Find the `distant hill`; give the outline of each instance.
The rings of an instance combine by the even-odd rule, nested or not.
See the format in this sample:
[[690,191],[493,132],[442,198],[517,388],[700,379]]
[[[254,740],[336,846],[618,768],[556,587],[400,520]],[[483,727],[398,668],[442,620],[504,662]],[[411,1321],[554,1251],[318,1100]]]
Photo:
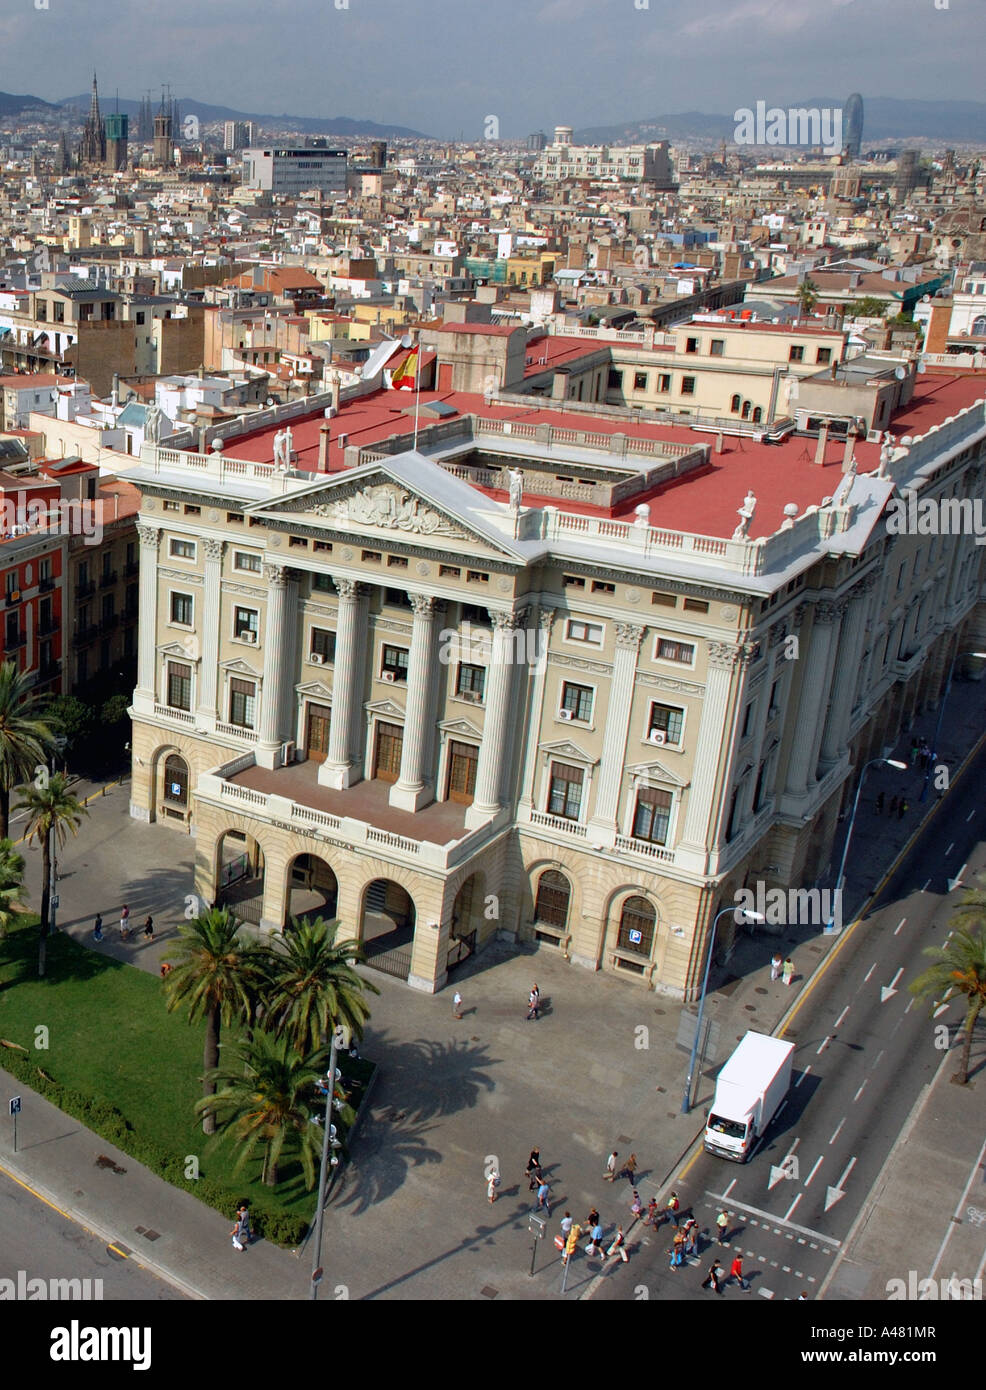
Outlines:
[[[903,140],[986,144],[986,103],[970,101],[921,101],[892,98],[871,98],[864,95],[864,147],[878,141],[899,141]],[[579,129],[575,135],[575,140],[584,143],[634,143],[666,138],[671,140],[688,138],[731,139],[734,131],[733,115],[696,112],[666,114],[640,121]],[[765,98],[768,105],[800,105],[810,108],[838,108],[847,100],[848,94],[840,98],[825,97],[785,103]]]
[[[403,126],[380,124],[372,121],[339,116],[322,118],[251,113],[201,102],[192,97],[182,96],[178,98],[182,118],[194,113],[202,124],[230,120],[252,121],[264,129],[293,131],[302,134],[389,139],[427,139],[423,133]],[[135,119],[139,110],[138,100],[101,96],[101,108],[105,114],[117,109]],[[91,95],[87,94],[62,99],[57,105],[80,115],[88,113]]]
[[18,95],[0,92],[0,117],[16,116],[28,111],[41,109],[51,111],[57,110],[57,104],[50,103],[31,95]]

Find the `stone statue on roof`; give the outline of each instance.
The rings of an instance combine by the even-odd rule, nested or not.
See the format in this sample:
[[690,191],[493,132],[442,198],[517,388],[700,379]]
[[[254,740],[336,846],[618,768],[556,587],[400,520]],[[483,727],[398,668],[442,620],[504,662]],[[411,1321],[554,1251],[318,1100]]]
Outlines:
[[522,504],[524,477],[522,470],[515,468],[508,470],[509,504],[513,509],[519,509]]
[[145,408],[144,417],[144,438],[145,442],[157,444],[161,441],[163,412],[156,402],[153,402]]
[[756,509],[756,498],[751,489],[746,495],[742,506],[737,513],[741,519],[732,536],[732,540],[747,540],[749,527]]

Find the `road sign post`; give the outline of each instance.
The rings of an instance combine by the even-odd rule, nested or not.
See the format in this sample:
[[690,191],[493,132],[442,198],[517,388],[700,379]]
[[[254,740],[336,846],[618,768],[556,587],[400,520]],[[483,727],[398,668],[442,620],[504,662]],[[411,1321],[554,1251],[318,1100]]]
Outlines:
[[21,1096],[15,1096],[10,1099],[9,1104],[9,1112],[13,1121],[13,1152],[17,1153],[17,1117],[21,1110]]

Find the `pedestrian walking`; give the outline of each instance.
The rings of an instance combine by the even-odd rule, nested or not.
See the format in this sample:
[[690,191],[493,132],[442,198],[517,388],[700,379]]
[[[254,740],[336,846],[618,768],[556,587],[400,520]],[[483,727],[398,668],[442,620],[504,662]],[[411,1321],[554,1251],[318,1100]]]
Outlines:
[[129,935],[129,926],[130,910],[128,905],[124,904],[121,909],[120,924],[120,928],[121,940],[126,940]]
[[561,1235],[564,1243],[567,1239],[569,1233],[573,1224],[573,1220],[567,1209],[560,1224]]
[[741,1256],[737,1255],[732,1262],[729,1276],[727,1282],[731,1283],[735,1281],[739,1283],[744,1291],[750,1292],[751,1287],[749,1282],[745,1277],[743,1273]]
[[462,1017],[462,1005],[463,1001],[460,993],[456,991],[453,996],[452,1004],[453,1018],[460,1021]]
[[683,1233],[679,1231],[675,1234],[672,1247],[669,1252],[669,1266],[673,1272],[680,1268],[684,1261],[684,1256],[685,1238]]
[[885,795],[882,791],[876,796],[875,807],[876,814],[882,815],[884,808]]
[[718,1244],[724,1246],[728,1244],[726,1237],[730,1224],[728,1211],[720,1210],[716,1218],[717,1236]]
[[167,962],[162,962],[160,968],[160,975],[163,981],[170,974],[173,968],[171,964]]
[[246,1202],[241,1202],[237,1210],[235,1224],[231,1233],[233,1249],[241,1252],[245,1250],[250,1243],[251,1235],[248,1206]]
[[899,805],[898,814],[898,818],[899,820],[903,819],[906,814],[909,810],[909,804],[906,798],[902,798]]
[[911,762],[916,763],[918,759],[921,748],[921,742],[916,735],[912,738],[911,745]]
[[619,1256],[625,1264],[628,1262],[628,1256],[625,1244],[625,1237],[622,1226],[619,1226],[616,1234],[606,1254],[607,1259],[615,1255]]
[[586,1255],[597,1256],[602,1255],[603,1228],[597,1220],[592,1226],[590,1230],[590,1239],[586,1249]]
[[782,965],[782,958],[779,952],[774,952],[771,959],[771,970],[770,977],[771,981],[775,981],[780,977]]
[[535,1146],[531,1151],[525,1171],[529,1181],[529,1191],[536,1191],[542,1177],[539,1146]]
[[143,934],[146,940],[153,940],[154,931],[153,930],[153,919],[151,915],[148,915],[143,928]]
[[793,981],[795,969],[793,959],[789,956],[784,959],[782,970],[782,979],[785,986],[789,987]]
[[640,1218],[642,1210],[642,1205],[638,1190],[634,1189],[630,1210],[635,1221]]
[[529,994],[527,1020],[537,1020],[540,1000],[539,988],[535,981]]
[[666,1204],[665,1211],[666,1216],[669,1223],[673,1223],[677,1231],[679,1222],[678,1218],[680,1209],[680,1203],[677,1192],[672,1191]]
[[635,1153],[631,1153],[623,1169],[622,1176],[625,1176],[632,1185],[634,1180],[638,1163]]
[[684,1251],[685,1255],[697,1255],[698,1227],[697,1221],[691,1216],[685,1224],[684,1231]]
[[607,1160],[605,1173],[604,1174],[604,1179],[611,1182],[615,1181],[618,1155],[618,1151],[613,1151]]
[[495,1202],[498,1190],[501,1184],[501,1175],[495,1166],[490,1172],[487,1185],[487,1194],[489,1202],[491,1205]]
[[656,1226],[658,1222],[659,1205],[655,1196],[648,1201],[647,1211],[643,1221],[644,1226]]
[[550,1190],[548,1182],[542,1179],[537,1191],[537,1201],[535,1210],[545,1209],[546,1216],[550,1216],[549,1192]]
[[97,913],[94,922],[93,938],[95,942],[100,942],[104,939],[103,932],[103,919],[101,914]]
[[898,797],[895,795],[891,797],[889,805],[889,814],[891,818],[897,813],[898,805]]
[[590,1230],[599,1223],[599,1213],[594,1207],[590,1212],[583,1224],[585,1228]]
[[722,1278],[724,1271],[723,1267],[717,1259],[713,1261],[701,1286],[703,1288],[711,1287],[715,1293],[721,1293],[721,1287],[720,1282]]

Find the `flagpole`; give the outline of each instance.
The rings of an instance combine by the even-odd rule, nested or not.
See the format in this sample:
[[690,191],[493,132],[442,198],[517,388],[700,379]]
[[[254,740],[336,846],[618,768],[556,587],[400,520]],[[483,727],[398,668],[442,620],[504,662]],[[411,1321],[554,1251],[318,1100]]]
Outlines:
[[416,391],[414,425],[413,450],[417,452],[420,394],[421,370],[421,361],[420,340],[417,346],[416,377]]

